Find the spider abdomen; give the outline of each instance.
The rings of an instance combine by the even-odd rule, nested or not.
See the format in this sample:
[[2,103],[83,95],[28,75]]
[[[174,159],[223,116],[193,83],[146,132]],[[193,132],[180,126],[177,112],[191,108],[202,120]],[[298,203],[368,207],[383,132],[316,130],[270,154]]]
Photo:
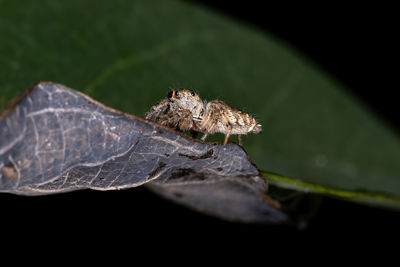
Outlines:
[[225,103],[219,100],[213,100],[206,105],[205,114],[201,122],[199,127],[201,131],[211,134],[216,132],[225,134],[229,133],[232,134],[241,135],[256,131],[258,133],[261,129],[261,125],[258,124],[254,117],[249,114],[231,107]]

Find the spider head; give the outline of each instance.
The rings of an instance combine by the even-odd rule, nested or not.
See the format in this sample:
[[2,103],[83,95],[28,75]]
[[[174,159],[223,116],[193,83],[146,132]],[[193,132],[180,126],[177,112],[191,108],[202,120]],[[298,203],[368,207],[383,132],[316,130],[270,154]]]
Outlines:
[[182,89],[174,89],[176,90],[172,90],[168,93],[168,97],[171,102],[172,106],[178,110],[189,110],[194,118],[200,118],[203,114],[204,110],[204,106],[203,102],[200,98],[199,95],[192,90]]

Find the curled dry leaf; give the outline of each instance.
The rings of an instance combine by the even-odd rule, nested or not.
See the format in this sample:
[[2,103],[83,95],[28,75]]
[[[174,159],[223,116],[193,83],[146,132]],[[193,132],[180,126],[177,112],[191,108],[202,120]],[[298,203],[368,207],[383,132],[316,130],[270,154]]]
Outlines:
[[189,207],[201,212],[208,213],[223,219],[248,223],[261,223],[265,222],[274,223],[282,223],[288,220],[287,215],[276,209],[277,203],[271,200],[265,193],[265,182],[264,178],[258,176],[246,177],[227,177],[210,174],[205,175],[192,173],[177,173],[171,177],[158,179],[146,185],[150,190],[159,194],[166,198],[178,203]]
[[147,121],[142,118],[111,109],[81,93],[61,85],[50,82],[40,82],[30,89],[18,101],[13,101],[7,110],[0,115],[0,191],[25,195],[39,195],[83,189],[109,190],[133,187],[152,182],[149,186],[152,190],[201,211],[227,219],[251,222],[282,222],[287,220],[286,215],[264,202],[266,185],[257,168],[248,158],[244,150],[235,144],[222,145],[205,143],[189,138],[171,129]]

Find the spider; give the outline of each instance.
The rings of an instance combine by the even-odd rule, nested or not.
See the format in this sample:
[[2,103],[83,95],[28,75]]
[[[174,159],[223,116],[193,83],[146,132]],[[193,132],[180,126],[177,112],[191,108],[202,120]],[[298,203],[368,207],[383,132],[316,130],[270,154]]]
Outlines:
[[219,100],[214,100],[207,103],[200,98],[194,91],[185,89],[171,90],[168,94],[168,98],[162,100],[155,105],[145,114],[145,118],[163,125],[183,131],[188,130],[205,133],[200,140],[204,141],[209,134],[218,133],[225,134],[224,145],[226,145],[230,136],[234,134],[238,135],[238,140],[240,145],[242,144],[241,135],[252,133],[259,133],[262,129],[260,124],[250,115],[242,111],[233,108]]
[[181,89],[177,90],[171,90],[168,94],[168,98],[163,99],[151,108],[150,111],[145,114],[145,118],[147,119],[175,129],[184,131],[187,130],[192,130],[196,129],[196,125],[195,121],[201,121],[204,111],[204,103],[196,93],[192,90]]

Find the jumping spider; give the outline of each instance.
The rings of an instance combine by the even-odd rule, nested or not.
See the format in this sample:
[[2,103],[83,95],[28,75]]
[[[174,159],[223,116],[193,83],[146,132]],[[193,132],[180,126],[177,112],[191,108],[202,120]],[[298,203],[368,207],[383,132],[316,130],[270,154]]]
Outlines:
[[171,90],[168,94],[168,98],[162,100],[155,105],[145,114],[145,118],[169,127],[184,131],[188,130],[205,133],[200,140],[204,141],[209,134],[218,133],[225,134],[224,146],[227,143],[230,135],[234,134],[238,135],[239,144],[241,144],[241,135],[252,133],[257,133],[261,132],[261,125],[250,115],[242,111],[233,108],[219,100],[214,100],[207,103],[201,100],[199,96],[194,91],[183,89]]

